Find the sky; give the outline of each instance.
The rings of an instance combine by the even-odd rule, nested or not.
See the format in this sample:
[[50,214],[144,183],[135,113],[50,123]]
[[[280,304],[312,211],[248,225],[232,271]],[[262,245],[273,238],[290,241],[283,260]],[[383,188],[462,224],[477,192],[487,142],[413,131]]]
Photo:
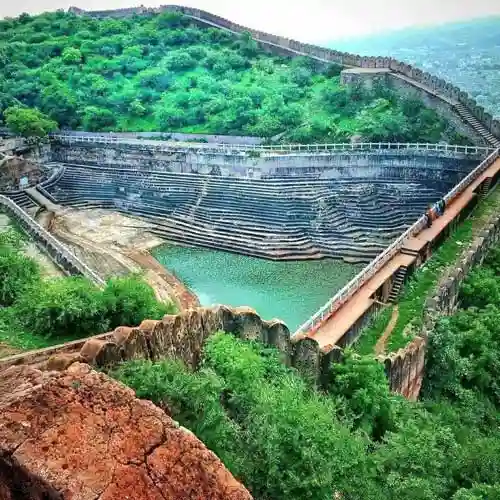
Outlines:
[[[299,0],[176,0],[178,4],[200,8],[234,21],[246,26],[303,41],[319,43],[347,37],[364,35],[411,26],[429,25],[500,14],[500,0]],[[156,6],[168,3],[166,0],[0,0],[0,17],[15,16],[23,12],[35,13],[62,8],[66,9],[72,5],[89,10],[98,10],[120,8],[139,5]]]

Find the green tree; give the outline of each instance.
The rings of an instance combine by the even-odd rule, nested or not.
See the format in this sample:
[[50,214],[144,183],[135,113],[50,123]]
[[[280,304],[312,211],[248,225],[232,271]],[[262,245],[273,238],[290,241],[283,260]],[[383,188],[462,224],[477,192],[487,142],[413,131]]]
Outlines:
[[61,337],[74,336],[83,337],[104,332],[108,329],[109,323],[107,317],[105,304],[102,298],[102,292],[86,279],[81,277],[69,277],[71,278],[46,280],[36,283],[20,296],[15,307],[21,321],[25,327],[47,337]]
[[111,111],[107,109],[94,106],[89,106],[83,109],[83,113],[82,122],[85,129],[91,131],[98,131],[108,129],[116,125],[116,117]]
[[62,59],[65,64],[79,64],[82,60],[82,56],[81,51],[77,49],[72,47],[66,47],[62,53]]
[[57,129],[57,123],[49,118],[37,109],[27,108],[19,106],[11,106],[4,111],[5,122],[8,128],[15,133],[27,137],[36,137],[41,138],[46,137],[48,133],[52,132]]
[[0,233],[5,244],[0,240],[0,307],[10,306],[20,297],[25,293],[28,288],[37,282],[40,278],[40,273],[37,264],[32,260],[26,257],[21,253],[19,248],[13,247],[11,243],[7,244],[7,237],[3,237],[4,233]]
[[342,402],[342,412],[346,412],[345,418],[352,423],[355,429],[361,428],[375,440],[379,440],[389,431],[394,430],[396,425],[395,404],[395,398],[390,392],[387,379],[381,364],[370,357],[361,357],[351,353],[347,353],[343,363],[337,363],[332,366],[331,378],[328,384],[328,392],[337,400]]

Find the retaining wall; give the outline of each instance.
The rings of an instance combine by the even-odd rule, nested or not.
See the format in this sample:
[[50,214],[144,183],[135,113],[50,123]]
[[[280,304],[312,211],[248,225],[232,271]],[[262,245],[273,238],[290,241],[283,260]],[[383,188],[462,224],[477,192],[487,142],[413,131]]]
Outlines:
[[349,151],[318,153],[288,153],[284,154],[266,153],[253,154],[245,151],[229,154],[224,151],[219,152],[187,149],[183,151],[168,149],[161,145],[102,144],[96,143],[65,144],[53,143],[51,154],[52,161],[85,165],[91,165],[183,173],[207,174],[230,177],[264,178],[290,177],[379,179],[399,179],[407,181],[438,180],[450,185],[455,184],[476,166],[478,162],[484,158],[484,152],[467,154],[405,149],[397,150]]
[[7,197],[0,195],[0,208],[16,220],[24,230],[42,250],[46,252],[55,264],[65,273],[71,275],[83,275],[99,286],[104,285],[104,280],[81,261],[60,242],[44,229],[21,208],[17,204]]
[[[108,135],[113,137],[139,139],[147,139],[151,138],[159,140],[164,140],[184,142],[189,142],[193,141],[202,142],[209,144],[248,145],[259,145],[264,143],[266,139],[264,138],[248,136],[201,134],[194,134],[170,132],[121,132],[119,133],[109,133]],[[101,134],[91,132],[67,130],[60,131],[65,135],[84,136],[93,137]]]
[[406,81],[390,73],[386,75],[386,80],[389,86],[393,88],[400,95],[418,99],[423,102],[425,106],[435,110],[439,116],[445,119],[454,127],[456,131],[471,139],[475,144],[488,145],[488,143],[468,122],[464,121],[454,109],[449,101],[444,99],[440,96],[418,86],[410,84]]

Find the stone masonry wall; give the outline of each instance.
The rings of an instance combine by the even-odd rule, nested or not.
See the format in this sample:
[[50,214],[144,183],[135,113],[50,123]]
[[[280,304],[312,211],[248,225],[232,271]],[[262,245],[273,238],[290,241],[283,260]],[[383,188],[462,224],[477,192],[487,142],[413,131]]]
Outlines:
[[471,139],[475,145],[488,145],[480,135],[457,114],[447,101],[442,99],[438,95],[430,93],[420,87],[410,84],[405,80],[398,78],[394,75],[388,73],[387,78],[388,84],[400,95],[416,98],[424,103],[428,107],[435,110],[439,116],[445,119],[454,127],[456,131]]
[[105,167],[125,168],[184,173],[209,174],[227,177],[245,177],[254,179],[292,176],[316,178],[398,179],[406,181],[440,181],[450,186],[456,183],[475,167],[484,156],[484,150],[479,153],[461,154],[420,150],[392,150],[344,151],[323,153],[264,155],[256,157],[243,152],[231,154],[214,152],[171,150],[161,146],[120,144],[114,145],[84,143],[71,145],[59,144],[52,144],[51,161]]

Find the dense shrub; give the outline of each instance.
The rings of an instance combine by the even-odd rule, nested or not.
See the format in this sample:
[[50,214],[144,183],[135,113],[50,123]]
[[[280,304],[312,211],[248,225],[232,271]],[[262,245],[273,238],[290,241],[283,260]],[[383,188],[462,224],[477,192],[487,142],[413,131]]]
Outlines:
[[136,326],[146,319],[160,319],[166,314],[176,312],[173,303],[162,303],[157,301],[153,289],[139,276],[132,276],[110,279],[103,291],[84,277],[76,277],[42,279],[36,262],[23,254],[24,242],[16,230],[0,231],[0,341],[3,335],[7,341],[32,346],[36,344],[26,339],[16,339],[16,332],[22,331],[22,338],[31,335],[37,338],[54,339],[66,339],[82,337],[97,334],[121,325]]
[[41,335],[48,337],[77,336],[83,337],[106,331],[108,324],[105,305],[100,292],[92,283],[82,277],[71,277],[62,279],[44,280],[34,285],[21,296],[15,306],[25,327]]
[[19,298],[23,296],[27,289],[39,280],[40,274],[37,264],[14,249],[3,246],[0,241],[0,306],[10,306]]
[[103,292],[103,301],[106,311],[106,317],[108,321],[108,328],[113,329],[120,325],[133,326],[139,325],[145,319],[159,319],[166,314],[175,312],[175,307],[171,304],[158,303],[153,290],[148,284],[138,277],[125,277],[123,278],[113,278],[109,280]]

